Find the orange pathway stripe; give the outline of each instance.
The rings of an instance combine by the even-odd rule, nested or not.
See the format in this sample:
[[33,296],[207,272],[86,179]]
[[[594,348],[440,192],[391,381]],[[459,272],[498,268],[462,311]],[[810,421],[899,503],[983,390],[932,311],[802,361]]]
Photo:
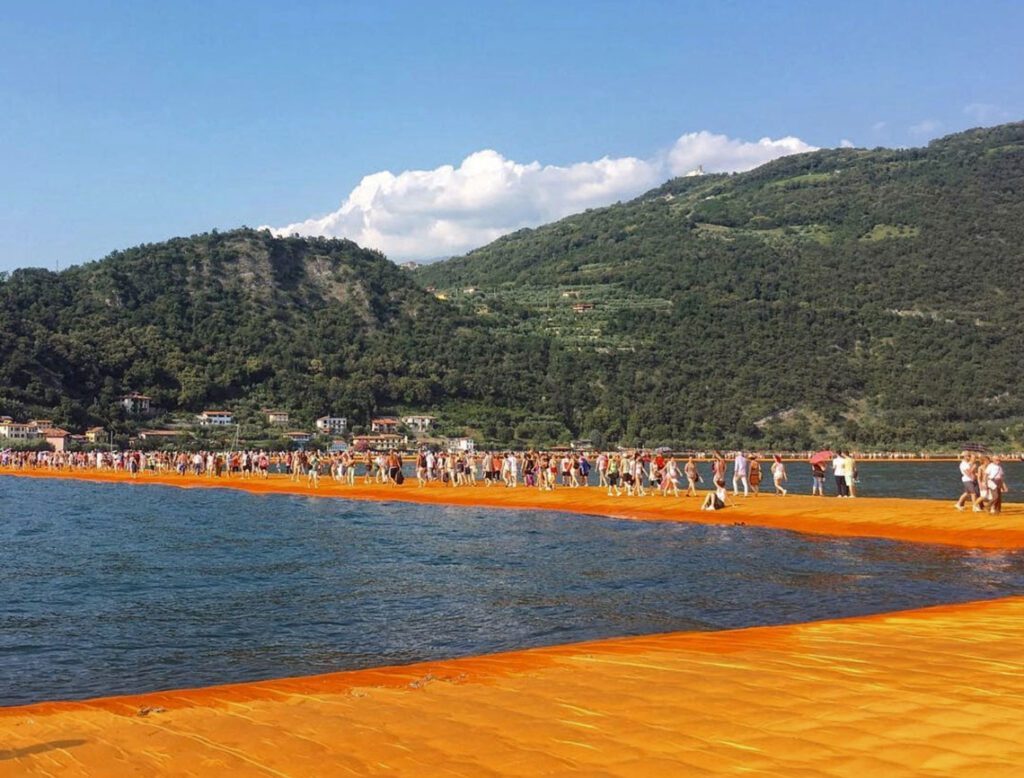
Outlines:
[[340,485],[324,477],[318,490],[306,486],[305,481],[293,482],[288,476],[276,475],[266,480],[142,474],[136,480],[123,473],[88,471],[22,471],[0,470],[0,475],[144,484],[158,484],[189,488],[231,488],[259,494],[289,494],[357,500],[394,501],[470,507],[546,510],[628,519],[680,521],[722,525],[740,523],[812,534],[854,537],[868,537],[979,548],[1004,549],[1024,549],[1024,503],[1005,503],[1002,515],[954,511],[952,501],[869,498],[843,499],[791,494],[783,498],[764,492],[755,498],[737,498],[737,506],[711,513],[698,511],[704,496],[685,498],[650,496],[639,498],[607,496],[604,490],[594,487],[543,492],[522,486],[515,488],[477,486],[456,488],[435,484],[420,489],[409,479],[402,487],[357,484],[353,486]]
[[288,776],[395,775],[526,776],[545,775],[644,776],[740,773],[779,776],[1020,776],[1024,751],[1024,596],[869,617],[711,633],[684,633],[609,640],[450,661],[166,693],[0,709],[0,776]]

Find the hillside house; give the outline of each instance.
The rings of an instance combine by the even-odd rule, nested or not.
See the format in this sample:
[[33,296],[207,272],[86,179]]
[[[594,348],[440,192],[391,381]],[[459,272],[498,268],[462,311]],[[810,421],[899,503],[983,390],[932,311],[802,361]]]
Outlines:
[[265,409],[264,412],[265,413],[269,424],[274,425],[287,426],[289,423],[289,413],[285,411],[275,410],[269,410]]
[[317,431],[326,435],[344,435],[347,431],[347,417],[342,417],[324,416],[316,419],[315,424]]
[[4,421],[0,421],[0,438],[6,438],[14,440],[30,440],[40,438],[40,429],[36,426],[31,424],[15,422],[6,416]]
[[472,438],[464,437],[457,438],[452,438],[447,440],[447,448],[451,451],[456,451],[462,453],[471,453],[475,451],[475,442]]
[[436,419],[434,416],[421,414],[417,415],[411,415],[403,416],[401,420],[406,427],[419,433],[426,433],[431,429]]
[[391,417],[380,417],[371,419],[371,432],[381,434],[393,434],[397,432],[399,424],[399,419]]
[[89,443],[94,444],[104,441],[106,437],[106,432],[104,428],[98,426],[87,429],[84,436],[86,441]]
[[128,415],[145,415],[150,413],[152,409],[152,399],[148,396],[135,392],[133,392],[122,397],[120,403]]
[[165,429],[156,429],[152,430],[141,430],[139,433],[139,439],[146,441],[171,441],[177,439],[181,433],[177,430]]
[[354,449],[360,451],[388,451],[402,449],[406,444],[408,439],[396,434],[377,434],[375,435],[362,435],[354,437],[352,443]]
[[218,410],[205,410],[196,417],[198,424],[203,427],[214,426],[226,426],[234,423],[234,418],[232,413],[228,411]]
[[67,450],[70,443],[71,437],[69,432],[60,428],[50,427],[40,429],[39,435],[45,439],[47,443],[51,445],[54,451],[59,452],[63,452]]

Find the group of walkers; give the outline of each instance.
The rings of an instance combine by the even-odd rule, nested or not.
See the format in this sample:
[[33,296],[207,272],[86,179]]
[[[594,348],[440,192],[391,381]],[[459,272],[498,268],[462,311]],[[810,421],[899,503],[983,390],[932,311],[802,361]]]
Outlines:
[[[695,457],[678,458],[665,451],[595,452],[513,452],[434,451],[425,448],[415,453],[415,477],[418,485],[527,487],[548,490],[594,486],[605,490],[608,496],[697,496],[703,480]],[[401,486],[405,479],[403,456],[397,451],[320,453],[315,451],[275,452],[262,450],[178,452],[106,451],[78,452],[17,451],[0,450],[0,467],[19,469],[68,469],[124,472],[136,478],[142,473],[191,475],[209,477],[269,478],[272,473],[288,474],[293,482],[303,480],[312,488],[318,488],[322,477],[329,477],[338,485],[354,485],[360,477],[364,484]],[[766,475],[770,476],[775,495],[788,495],[789,473],[779,454],[764,462],[757,454],[740,451],[727,458],[717,451],[710,455],[711,484],[701,508],[712,511],[731,505],[731,498],[757,496]],[[959,465],[963,490],[954,507],[964,511],[969,502],[974,512],[999,513],[1007,487],[1000,457],[964,452]],[[832,472],[837,497],[857,497],[858,469],[856,459],[848,452],[822,452],[810,458],[811,494],[824,496],[829,468]],[[732,491],[727,490],[727,479],[730,463]]]
[[[581,452],[451,452],[422,449],[415,456],[415,473],[418,486],[438,483],[453,487],[478,485],[514,487],[522,486],[548,490],[590,486],[592,472],[596,474],[598,487],[606,490],[609,496],[644,496],[653,492],[663,495],[697,495],[698,485],[703,482],[693,456],[684,462],[662,451],[600,452],[590,456]],[[0,467],[20,469],[89,470],[124,472],[136,478],[141,473],[190,475],[209,477],[268,478],[272,472],[288,474],[292,481],[304,480],[315,489],[326,476],[341,484],[354,484],[360,474],[363,482],[399,486],[405,481],[403,456],[398,452],[346,452],[323,454],[315,451],[273,452],[262,450],[176,452],[110,451],[72,452],[20,451],[0,451]],[[763,472],[758,456],[739,453],[734,456],[734,496],[742,486],[744,495],[759,494]],[[777,494],[786,495],[786,468],[777,455],[770,468]],[[724,479],[726,460],[716,452],[712,461],[714,480]]]
[[973,512],[982,512],[987,511],[993,515],[1001,512],[1003,496],[1008,489],[1000,456],[987,456],[964,451],[961,455],[959,467],[963,492],[955,504],[955,509],[965,511],[966,503],[971,502]]

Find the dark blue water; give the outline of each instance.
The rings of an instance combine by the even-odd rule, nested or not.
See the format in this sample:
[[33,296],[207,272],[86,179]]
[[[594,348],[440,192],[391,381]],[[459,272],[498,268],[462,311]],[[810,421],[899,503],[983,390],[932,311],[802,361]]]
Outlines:
[[870,540],[826,539],[742,526],[713,527],[582,518],[562,514],[371,503],[149,486],[109,485],[0,477],[0,704],[157,690],[381,665],[615,636],[687,629],[707,630],[845,616],[1024,592],[1024,556]]

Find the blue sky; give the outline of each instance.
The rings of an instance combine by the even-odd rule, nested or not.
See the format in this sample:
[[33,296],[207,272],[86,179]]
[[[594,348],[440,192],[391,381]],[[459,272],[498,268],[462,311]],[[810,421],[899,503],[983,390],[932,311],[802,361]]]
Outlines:
[[[579,2],[281,3],[205,2],[36,2],[7,5],[0,34],[0,269],[82,262],[124,247],[218,227],[273,225],[376,242],[397,259],[453,253],[511,227],[626,196],[709,152],[720,169],[753,165],[741,142],[797,138],[766,153],[851,142],[859,146],[914,145],[966,127],[1024,118],[1024,3]],[[383,170],[395,176],[360,181]],[[347,203],[334,219],[316,221]]]

